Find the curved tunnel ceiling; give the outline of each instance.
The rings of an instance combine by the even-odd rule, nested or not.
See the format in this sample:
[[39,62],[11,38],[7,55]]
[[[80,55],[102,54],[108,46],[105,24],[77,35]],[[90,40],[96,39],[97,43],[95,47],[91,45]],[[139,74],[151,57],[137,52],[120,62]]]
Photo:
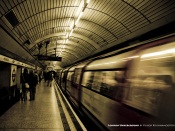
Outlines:
[[[63,67],[71,64],[77,61],[116,45],[152,30],[169,23],[175,21],[175,0],[87,0],[89,1],[83,0],[2,0],[0,3],[0,24],[16,41],[34,56],[38,54],[39,50],[38,46],[40,45],[40,54],[46,55],[45,42],[49,40],[50,42],[47,49],[47,55],[54,55],[63,57],[60,65]],[[16,24],[8,20],[6,16],[11,10],[17,20]],[[30,44],[26,44],[26,40],[30,42]],[[17,54],[20,50],[16,49]]]

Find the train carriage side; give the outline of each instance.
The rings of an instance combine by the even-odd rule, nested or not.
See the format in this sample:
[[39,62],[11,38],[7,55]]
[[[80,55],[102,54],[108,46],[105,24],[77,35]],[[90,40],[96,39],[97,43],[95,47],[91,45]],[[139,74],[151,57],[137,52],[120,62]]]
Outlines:
[[67,82],[66,88],[67,88],[66,92],[73,103],[76,107],[80,107],[81,91],[81,87],[79,86],[81,82],[82,78],[81,80],[82,76],[81,78],[82,75],[84,66],[88,63],[86,62],[82,62],[84,63],[81,63],[72,67],[68,70]]
[[[93,117],[95,121],[99,122],[99,127],[102,123],[107,129],[112,130],[116,130],[117,128],[118,127],[113,127],[109,125],[120,123],[138,123],[138,118],[131,117],[129,118],[123,117],[122,106],[121,100],[123,99],[123,91],[125,79],[125,75],[127,70],[126,66],[129,65],[126,63],[132,59],[136,58],[134,55],[134,51],[133,51],[122,54],[113,56],[106,58],[98,59],[88,64],[84,71],[83,77],[81,85],[82,90],[81,99],[82,108],[89,116]],[[137,116],[136,113],[135,116]]]
[[66,83],[67,81],[66,82],[67,78],[68,69],[70,68],[67,68],[63,69],[60,75],[61,75],[60,84],[61,82],[61,89],[65,94],[66,92]]
[[[173,101],[175,98],[175,39],[174,41],[160,44],[159,43],[157,47],[155,43],[154,46],[156,47],[151,47],[151,43],[149,48],[143,49],[138,52],[138,59],[135,59],[129,71],[127,82],[128,87],[127,85],[125,92],[125,96],[123,100],[123,103],[131,107],[150,115],[156,119],[151,119],[151,117],[146,117],[145,115],[141,115],[140,118],[140,123],[142,126],[145,122],[151,124],[151,125],[155,124],[159,125],[161,124],[166,125],[171,124],[175,124],[175,105]],[[167,129],[164,125],[164,128],[161,127],[160,131],[165,129],[168,130],[173,130],[174,127],[168,127]],[[153,130],[155,130],[155,127],[149,127]]]
[[[156,125],[172,125],[170,124],[175,123],[175,105],[173,101],[175,97],[175,58],[175,41],[174,37],[165,38],[149,43],[145,46],[142,46],[135,50],[125,53],[118,55],[100,59],[94,61],[87,65],[84,71],[81,86],[82,91],[81,98],[82,110],[92,118],[98,122],[103,124],[107,129],[112,130],[128,130],[127,125],[135,125],[137,126],[130,129],[135,130],[165,130],[172,130],[175,128],[171,126],[167,129],[166,126],[162,127],[156,127]],[[121,127],[120,125],[125,125],[125,127]]]
[[74,96],[75,96],[75,89],[73,79],[74,79],[75,69],[76,66],[71,67],[68,71],[66,81],[66,94],[72,102],[74,105],[78,106],[77,102]]
[[70,97],[71,93],[71,89],[73,82],[72,84],[74,75],[75,67],[74,65],[73,67],[72,67],[68,70],[67,77],[66,81],[67,81],[66,88],[66,92]]
[[[66,73],[66,79],[67,83],[66,88],[66,92],[75,105],[90,117],[102,129],[104,126],[106,130],[116,131],[114,130],[128,130],[127,125],[133,125],[132,130],[163,130],[165,128],[153,127],[154,124],[170,124],[175,123],[174,115],[175,105],[173,102],[175,95],[175,75],[175,61],[174,57],[175,53],[175,39],[170,37],[161,39],[140,47],[136,50],[130,51],[126,53],[114,55],[109,57],[99,58],[92,61],[85,62],[79,65],[74,66],[66,71],[68,72],[62,74],[62,79]],[[172,130],[173,127],[166,130]]]
[[61,85],[61,76],[62,70],[59,70],[55,73],[57,73],[55,79],[55,80],[60,87]]

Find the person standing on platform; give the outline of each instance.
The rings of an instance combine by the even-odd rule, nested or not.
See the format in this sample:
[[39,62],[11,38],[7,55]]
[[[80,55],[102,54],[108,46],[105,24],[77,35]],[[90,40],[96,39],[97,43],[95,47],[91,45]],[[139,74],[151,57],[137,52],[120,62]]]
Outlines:
[[44,81],[47,82],[48,74],[45,70],[43,74],[44,78]]
[[40,83],[43,77],[43,72],[41,70],[38,74],[39,83]]
[[26,69],[24,69],[24,71],[21,75],[22,91],[22,100],[26,101],[27,99],[27,91],[28,87],[26,87],[26,84],[29,83],[29,77],[28,70]]
[[29,75],[29,79],[30,93],[30,101],[35,100],[36,86],[38,83],[38,78],[36,72],[35,74],[33,70],[31,70]]
[[48,85],[46,85],[51,87],[52,86],[52,82],[54,78],[53,72],[51,71],[49,72],[48,73]]

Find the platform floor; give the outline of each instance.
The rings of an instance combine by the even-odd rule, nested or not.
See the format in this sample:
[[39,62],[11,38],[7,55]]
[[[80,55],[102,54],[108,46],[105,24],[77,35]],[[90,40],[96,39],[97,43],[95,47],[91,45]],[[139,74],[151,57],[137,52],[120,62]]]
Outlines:
[[[19,131],[28,130],[26,131],[33,130],[31,131],[36,130],[58,131],[62,131],[66,130],[67,131],[71,130],[71,131],[75,130],[76,131],[76,126],[72,121],[72,116],[68,115],[71,113],[68,113],[65,104],[64,106],[65,101],[61,95],[61,91],[57,90],[56,89],[56,85],[53,81],[52,87],[48,87],[46,83],[42,81],[37,87],[36,92],[36,99],[33,101],[29,101],[29,95],[27,101],[19,101],[0,117],[0,130],[7,131],[11,130],[12,131]],[[81,125],[81,130],[86,130],[82,123],[78,120],[80,123],[79,126]],[[77,120],[77,115],[76,118],[73,118]]]

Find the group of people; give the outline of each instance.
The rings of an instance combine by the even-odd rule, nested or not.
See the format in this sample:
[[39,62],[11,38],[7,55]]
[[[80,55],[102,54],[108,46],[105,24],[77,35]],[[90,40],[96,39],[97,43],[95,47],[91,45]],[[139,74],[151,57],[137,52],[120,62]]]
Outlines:
[[24,71],[21,75],[22,92],[22,100],[26,101],[27,99],[27,92],[30,91],[30,101],[35,100],[36,86],[37,85],[39,81],[38,82],[38,77],[37,72],[35,72],[32,70],[30,70],[29,74],[27,69],[24,69]]
[[43,75],[45,82],[47,82],[47,86],[52,86],[52,82],[54,78],[55,74],[56,73],[52,71],[44,72],[42,75],[41,71],[38,75],[36,71],[34,73],[34,70],[30,70],[29,74],[27,69],[24,69],[23,73],[21,75],[22,92],[22,100],[26,101],[27,99],[27,93],[29,90],[30,94],[30,101],[35,100],[36,87],[39,82],[41,82],[42,78]]

